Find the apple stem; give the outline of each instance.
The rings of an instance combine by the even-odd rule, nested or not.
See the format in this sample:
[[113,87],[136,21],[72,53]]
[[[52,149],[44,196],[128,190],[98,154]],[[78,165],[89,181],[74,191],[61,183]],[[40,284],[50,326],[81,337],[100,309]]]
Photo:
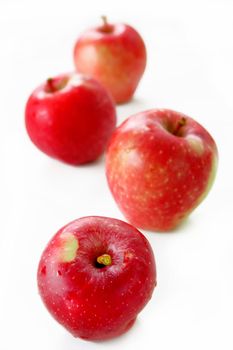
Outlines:
[[108,27],[108,25],[109,25],[107,20],[107,16],[103,15],[102,17],[101,15],[102,22],[103,20],[103,25],[104,27]]
[[101,264],[102,265],[108,266],[111,265],[112,261],[111,256],[108,254],[104,254],[98,257],[97,258],[97,263]]
[[112,32],[113,30],[113,26],[109,24],[107,20],[107,16],[101,16],[102,22],[103,20],[103,24],[100,28],[100,31],[107,34]]
[[173,135],[174,135],[178,136],[182,127],[186,124],[186,118],[184,117],[182,117],[178,122],[173,131]]
[[54,85],[54,79],[52,78],[48,78],[47,81],[47,86],[49,91],[51,92],[55,92],[56,91],[56,87]]

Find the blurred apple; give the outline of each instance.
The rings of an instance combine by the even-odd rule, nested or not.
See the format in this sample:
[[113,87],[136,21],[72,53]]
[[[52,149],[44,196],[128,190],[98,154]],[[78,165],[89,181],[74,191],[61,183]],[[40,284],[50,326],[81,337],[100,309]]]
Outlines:
[[52,157],[73,165],[81,164],[93,161],[103,153],[110,136],[116,125],[116,116],[115,107],[112,98],[103,86],[93,79],[82,76],[75,73],[65,74],[49,79],[33,91],[26,105],[25,117],[26,129],[33,143],[43,152]]
[[89,29],[82,34],[76,43],[74,50],[74,61],[78,72],[92,76],[102,83],[109,91],[112,95],[116,103],[123,103],[129,101],[132,97],[144,72],[146,64],[146,49],[143,40],[137,31],[129,25],[123,24],[111,24],[107,22],[106,17],[103,16],[103,24],[98,27]]

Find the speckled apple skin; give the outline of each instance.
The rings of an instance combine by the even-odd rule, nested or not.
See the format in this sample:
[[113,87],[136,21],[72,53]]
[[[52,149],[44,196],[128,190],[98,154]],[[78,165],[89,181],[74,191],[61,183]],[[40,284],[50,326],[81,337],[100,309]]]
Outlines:
[[27,102],[25,113],[25,123],[28,134],[31,140],[41,151],[54,158],[72,165],[77,165],[87,163],[95,160],[105,151],[106,145],[116,125],[116,116],[115,107],[112,98],[103,86],[93,79],[89,78],[73,73],[61,75],[53,79],[57,80],[66,78],[68,82],[65,87],[60,90],[51,93],[47,91],[47,84],[46,82],[34,90]]
[[[104,340],[120,335],[129,329],[134,322],[137,315],[144,307],[150,299],[156,283],[156,271],[155,262],[152,250],[148,241],[138,230],[126,223],[116,219],[101,217],[85,217],[74,221],[62,228],[50,241],[42,255],[38,269],[38,286],[40,295],[45,305],[54,318],[76,337],[92,340]],[[98,256],[106,253],[112,256],[112,264],[98,269],[95,264]]]
[[[217,162],[217,149],[214,140],[204,128],[194,120],[178,112],[163,109],[146,111],[130,117],[117,128],[113,134],[108,149],[106,163],[106,171],[109,187],[119,207],[130,223],[137,227],[154,231],[168,231],[173,229],[183,221],[187,216],[206,196],[214,180]],[[182,117],[186,119],[186,124],[182,129],[182,136],[177,136],[168,131],[174,127]]]
[[122,24],[111,25],[113,32],[107,33],[102,31],[102,27],[93,28],[88,30],[82,34],[76,43],[74,50],[74,60],[77,71],[81,73],[90,75],[102,83],[112,95],[116,103],[123,103],[129,101],[132,97],[144,72],[146,65],[146,49],[143,40],[137,31],[129,25]]

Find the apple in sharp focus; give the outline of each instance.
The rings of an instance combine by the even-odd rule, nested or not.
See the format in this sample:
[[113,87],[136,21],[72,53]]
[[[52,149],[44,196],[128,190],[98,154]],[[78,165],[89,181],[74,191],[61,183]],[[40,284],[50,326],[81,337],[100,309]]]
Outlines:
[[80,337],[89,340],[103,340],[117,336],[127,331],[133,324],[138,314],[144,307],[151,297],[156,283],[156,271],[153,253],[148,241],[137,229],[126,223],[116,219],[95,216],[80,218],[70,223],[59,230],[49,243],[43,253],[39,264],[37,277],[40,296],[48,310],[55,319],[76,337]]
[[116,120],[115,107],[112,98],[103,86],[93,79],[82,76],[75,73],[65,74],[49,79],[33,91],[27,102],[25,114],[26,129],[33,143],[42,151],[48,155],[67,163],[74,165],[90,162],[99,157],[104,151],[110,136],[116,125]]
[[209,191],[215,177],[218,156],[215,142],[208,132],[197,122],[184,114],[170,110],[162,109],[157,109],[143,112],[130,117],[117,128],[111,138],[107,153],[106,166],[106,173],[110,189],[118,205],[130,223],[138,227],[154,231],[166,231],[171,230],[181,223],[194,208],[202,201]]
[[129,25],[123,24],[111,24],[107,22],[106,17],[102,16],[104,21],[102,25],[95,28],[89,29],[83,33],[77,41],[74,50],[74,60],[77,71],[92,76],[101,82],[111,93],[116,103],[123,103],[129,101],[132,97],[144,72],[146,64],[146,49],[143,40],[137,31]]

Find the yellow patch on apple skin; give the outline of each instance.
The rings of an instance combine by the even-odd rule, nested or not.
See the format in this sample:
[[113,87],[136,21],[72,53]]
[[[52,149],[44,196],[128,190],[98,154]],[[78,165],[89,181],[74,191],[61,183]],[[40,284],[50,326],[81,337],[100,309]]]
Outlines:
[[186,138],[192,150],[196,152],[199,156],[203,154],[204,150],[204,146],[203,142],[198,136],[194,135],[188,135],[187,138]]
[[96,49],[96,56],[98,57],[97,62],[101,62],[104,67],[104,71],[102,76],[106,82],[110,83],[116,86],[115,88],[121,90],[124,84],[129,84],[131,80],[132,73],[123,69],[119,69],[125,61],[132,62],[135,58],[134,54],[130,52],[122,52],[122,47],[115,47],[114,50],[110,50],[106,45],[99,45]]
[[62,240],[62,244],[60,252],[60,258],[62,262],[70,262],[74,260],[77,254],[77,251],[79,247],[78,239],[71,233],[67,232],[66,232],[61,235]]
[[123,174],[121,175],[124,175],[125,171],[124,172],[125,167],[131,166],[134,167],[139,167],[143,161],[143,160],[139,152],[135,149],[133,144],[129,144],[127,145],[123,145],[125,146],[121,148],[123,149],[119,149],[117,155],[115,159],[116,165],[117,168],[121,167],[123,170]]
[[215,154],[213,155],[212,164],[212,168],[210,173],[209,178],[207,182],[205,191],[202,194],[197,200],[195,204],[191,209],[181,216],[180,214],[175,218],[173,226],[174,228],[177,226],[187,218],[194,210],[205,198],[208,194],[214,182],[216,175],[218,164],[218,159],[217,154]]
[[206,197],[210,190],[214,182],[216,176],[218,164],[218,159],[217,155],[213,155],[212,166],[212,168],[209,177],[206,187],[206,188],[202,195],[200,196],[198,200],[198,204],[202,202],[205,197]]

